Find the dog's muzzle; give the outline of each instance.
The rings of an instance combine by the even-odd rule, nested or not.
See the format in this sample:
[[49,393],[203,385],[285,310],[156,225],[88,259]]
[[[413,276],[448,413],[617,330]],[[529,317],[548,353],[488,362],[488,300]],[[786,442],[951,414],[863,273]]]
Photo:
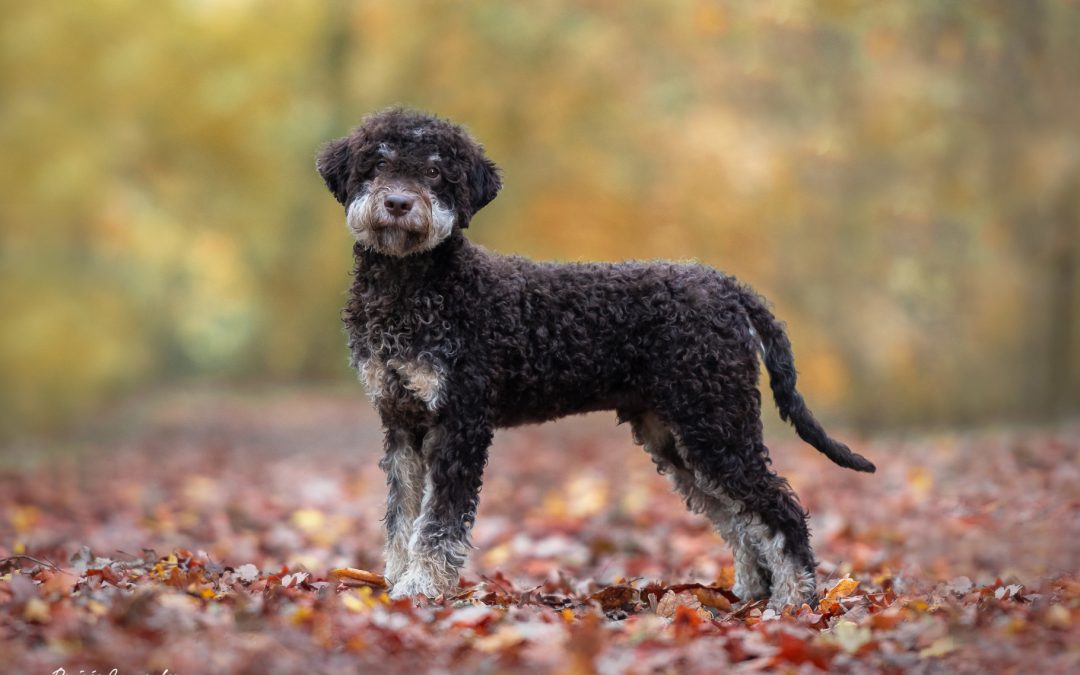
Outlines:
[[453,211],[441,205],[433,195],[393,185],[375,185],[358,196],[348,207],[346,222],[355,238],[366,247],[392,255],[403,255],[432,248],[449,235],[453,228],[454,218]]
[[397,229],[414,234],[427,235],[430,228],[430,218],[423,217],[417,210],[417,197],[399,192],[391,192],[382,198],[382,213],[371,221],[371,228],[377,232],[392,229]]

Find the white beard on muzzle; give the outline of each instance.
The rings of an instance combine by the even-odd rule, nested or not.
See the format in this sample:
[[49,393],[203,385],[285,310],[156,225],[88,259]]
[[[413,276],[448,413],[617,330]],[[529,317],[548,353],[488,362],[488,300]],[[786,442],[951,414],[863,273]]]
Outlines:
[[452,233],[455,217],[453,211],[445,207],[432,195],[427,201],[418,197],[416,206],[405,219],[400,219],[392,217],[372,194],[366,191],[355,198],[348,207],[346,215],[346,224],[353,237],[365,248],[388,255],[403,256],[432,249],[447,238]]

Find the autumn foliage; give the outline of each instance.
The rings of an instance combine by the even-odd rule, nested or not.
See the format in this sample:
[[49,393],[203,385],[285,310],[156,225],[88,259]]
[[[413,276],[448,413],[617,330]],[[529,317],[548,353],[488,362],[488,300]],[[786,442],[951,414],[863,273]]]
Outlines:
[[176,396],[123,413],[131,428],[62,459],[38,459],[0,472],[0,651],[5,672],[91,671],[196,673],[383,672],[708,672],[749,670],[871,672],[1075,672],[1080,665],[1080,504],[1076,499],[1080,432],[1076,430],[936,436],[854,443],[879,462],[879,473],[868,478],[839,470],[798,442],[773,442],[774,463],[790,478],[809,509],[819,561],[820,603],[776,612],[733,596],[731,556],[704,519],[689,514],[627,433],[605,415],[503,433],[494,446],[470,559],[460,590],[433,602],[389,601],[380,583],[382,478],[377,428],[358,396],[282,392],[252,396]]
[[122,392],[181,376],[347,380],[337,318],[352,258],[341,207],[328,197],[312,163],[317,149],[374,110],[405,103],[465,123],[505,172],[505,191],[473,221],[469,237],[496,250],[544,259],[696,259],[739,276],[767,295],[790,327],[807,393],[818,412],[862,426],[969,422],[1002,415],[1031,418],[1080,408],[1080,143],[1080,5],[1074,0],[895,1],[709,0],[380,1],[258,2],[247,0],[38,0],[5,3],[0,36],[0,309],[0,438],[51,428]]

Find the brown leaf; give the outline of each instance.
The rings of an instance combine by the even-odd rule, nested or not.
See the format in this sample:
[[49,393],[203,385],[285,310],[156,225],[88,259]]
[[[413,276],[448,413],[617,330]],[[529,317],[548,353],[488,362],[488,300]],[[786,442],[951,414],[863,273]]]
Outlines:
[[772,660],[772,665],[778,665],[783,662],[795,664],[810,663],[822,670],[828,670],[832,658],[836,651],[834,647],[815,638],[810,634],[804,637],[796,635],[786,630],[776,632],[776,645],[779,650]]
[[673,618],[676,608],[684,604],[691,604],[696,607],[700,607],[700,602],[692,594],[688,593],[678,594],[668,590],[659,600],[656,606],[655,611],[657,615],[666,618]]
[[590,599],[599,603],[605,613],[618,610],[629,611],[633,610],[639,601],[639,591],[629,586],[623,585],[614,585],[605,588],[592,595]]
[[732,607],[731,602],[727,596],[721,589],[717,589],[706,587],[701,587],[690,591],[701,603],[703,606],[718,610],[720,612],[730,612]]
[[333,579],[345,582],[352,581],[381,588],[387,588],[388,584],[383,576],[375,573],[355,568],[334,568],[329,571],[329,576]]
[[[707,611],[699,607],[695,608],[687,605],[680,605],[675,608],[673,621],[675,636],[678,641],[685,641],[696,636],[700,631],[704,623],[709,617]],[[703,618],[702,613],[706,614]]]

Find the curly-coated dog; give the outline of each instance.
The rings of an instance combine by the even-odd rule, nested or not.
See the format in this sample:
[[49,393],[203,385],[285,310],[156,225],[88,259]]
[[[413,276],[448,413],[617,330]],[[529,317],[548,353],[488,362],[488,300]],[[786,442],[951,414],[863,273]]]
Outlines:
[[815,601],[815,565],[804,511],[785,480],[772,471],[761,433],[758,354],[762,354],[778,409],[803,439],[841,466],[872,473],[875,465],[825,434],[798,394],[791,347],[783,329],[757,294],[731,277],[702,265],[665,263],[555,264],[498,255],[469,242],[462,233],[475,213],[491,201],[501,188],[500,172],[475,141],[458,125],[420,112],[397,108],[369,115],[352,133],[325,146],[315,164],[331,193],[345,208],[347,225],[354,238],[354,279],[343,315],[352,360],[385,426],[385,455],[381,463],[388,479],[386,569],[392,596],[436,596],[453,588],[468,551],[489,446],[496,428],[544,421],[587,411],[615,410],[695,512],[706,514],[733,549],[736,569],[735,594],[744,599],[770,596],[772,607]]

